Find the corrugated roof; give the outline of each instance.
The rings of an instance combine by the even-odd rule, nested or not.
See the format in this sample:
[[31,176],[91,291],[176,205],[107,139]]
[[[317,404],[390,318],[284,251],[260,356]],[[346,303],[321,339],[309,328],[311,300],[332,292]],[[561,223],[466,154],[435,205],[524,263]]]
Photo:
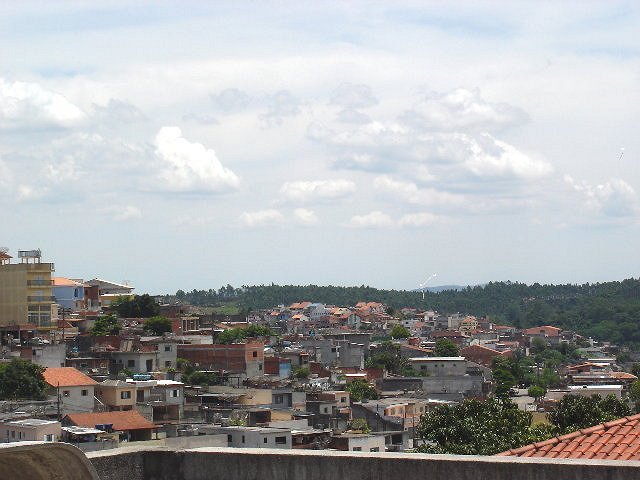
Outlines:
[[618,460],[640,460],[640,413],[602,424],[597,425],[568,434],[507,451],[497,455],[501,456],[539,457],[552,458],[572,458]]

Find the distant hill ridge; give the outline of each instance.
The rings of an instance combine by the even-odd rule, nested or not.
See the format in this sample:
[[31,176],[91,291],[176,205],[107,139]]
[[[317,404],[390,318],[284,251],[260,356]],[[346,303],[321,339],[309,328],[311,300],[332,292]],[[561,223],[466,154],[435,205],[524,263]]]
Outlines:
[[269,308],[301,301],[311,301],[344,306],[353,306],[359,301],[374,301],[384,303],[395,310],[405,307],[436,310],[443,313],[461,312],[478,316],[488,315],[497,323],[511,324],[523,328],[540,325],[550,324],[601,340],[640,346],[640,279],[630,278],[625,280],[591,284],[542,285],[537,283],[530,285],[512,281],[494,282],[472,287],[448,286],[430,287],[439,291],[426,290],[423,301],[421,291],[395,290],[384,290],[362,285],[349,287],[308,285],[304,286],[286,285],[271,285],[245,286],[238,288],[228,285],[217,290],[195,290],[191,292],[177,291],[176,297],[195,305],[212,306],[230,303],[237,305],[244,311]]

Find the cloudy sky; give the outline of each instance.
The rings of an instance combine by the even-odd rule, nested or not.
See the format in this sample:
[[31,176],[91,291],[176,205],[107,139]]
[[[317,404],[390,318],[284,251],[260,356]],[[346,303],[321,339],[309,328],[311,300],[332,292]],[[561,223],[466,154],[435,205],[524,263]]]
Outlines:
[[592,282],[638,276],[640,111],[640,9],[635,2],[236,2],[44,2],[23,1],[0,4],[0,242],[13,250],[41,248],[61,276],[131,281],[139,292],[159,293],[233,285],[269,283],[368,285],[386,288],[414,288],[435,272],[434,284],[473,284],[496,280],[535,282]]

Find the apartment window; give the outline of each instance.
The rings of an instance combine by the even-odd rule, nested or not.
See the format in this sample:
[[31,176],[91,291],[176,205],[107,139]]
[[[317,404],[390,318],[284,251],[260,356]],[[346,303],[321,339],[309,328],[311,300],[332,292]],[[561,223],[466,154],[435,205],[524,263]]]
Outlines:
[[252,354],[253,357],[256,358],[258,356],[257,351],[253,351]]
[[131,359],[127,360],[127,367],[135,367],[135,360]]
[[179,393],[180,393],[178,389],[173,389],[172,391],[171,389],[170,396],[174,398],[175,398],[179,397]]
[[88,390],[84,389],[86,390],[82,390],[81,392],[81,396],[88,396]]
[[53,434],[45,434],[43,440],[46,442],[54,442],[55,440],[55,435]]
[[130,399],[131,397],[131,391],[122,391],[121,394],[121,399]]
[[286,445],[287,441],[286,440],[286,436],[278,436],[280,437],[275,437],[275,444],[280,445]]
[[242,443],[245,443],[245,437],[243,434],[241,439],[242,441]]
[[228,444],[232,444],[233,440],[232,435],[228,434],[227,437]]
[[164,347],[164,351],[167,352],[171,352],[171,345],[165,345]]
[[64,390],[62,394],[65,397],[70,397],[70,391],[68,390]]
[[353,446],[352,451],[362,451],[362,447],[354,447]]
[[324,413],[328,413],[328,407],[324,407]]
[[346,403],[347,401],[347,397],[341,397],[341,403]]
[[262,442],[266,444],[268,441],[267,437],[266,437],[262,440],[264,441]]

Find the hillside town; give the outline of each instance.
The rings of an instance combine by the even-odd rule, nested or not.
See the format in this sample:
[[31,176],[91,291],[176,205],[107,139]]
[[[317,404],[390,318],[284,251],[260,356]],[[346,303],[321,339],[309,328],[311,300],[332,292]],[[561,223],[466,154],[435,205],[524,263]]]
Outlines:
[[[411,308],[396,309],[365,299],[353,305],[326,305],[311,298],[235,316],[212,312],[170,296],[136,295],[134,286],[97,277],[89,280],[54,275],[54,264],[43,261],[40,250],[19,251],[15,260],[8,251],[0,251],[0,334],[2,342],[2,364],[16,376],[30,370],[25,365],[38,365],[45,382],[41,397],[7,393],[4,386],[0,410],[0,442],[59,441],[70,443],[85,451],[102,450],[127,445],[162,445],[187,448],[224,446],[241,448],[326,449],[359,452],[412,452],[429,442],[421,436],[420,419],[438,407],[458,405],[469,399],[507,398],[541,422],[566,395],[609,397],[628,402],[634,382],[638,380],[630,351],[549,325],[520,329],[461,312],[441,312]],[[524,373],[513,375],[515,364]]]

